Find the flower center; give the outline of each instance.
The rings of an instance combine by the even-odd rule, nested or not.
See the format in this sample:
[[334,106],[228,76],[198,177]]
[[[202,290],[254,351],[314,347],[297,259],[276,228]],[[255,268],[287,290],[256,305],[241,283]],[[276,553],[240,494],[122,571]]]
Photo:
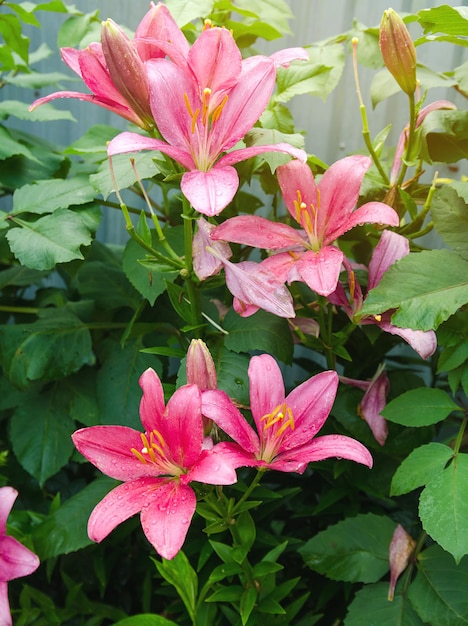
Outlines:
[[138,460],[145,465],[152,464],[156,466],[165,473],[172,476],[181,474],[182,468],[176,466],[171,458],[169,448],[163,437],[159,431],[155,429],[149,433],[140,433],[142,444],[141,449],[131,448],[131,452],[135,455]]
[[312,250],[319,251],[321,246],[317,233],[317,225],[318,213],[320,206],[320,196],[318,188],[317,191],[317,206],[311,203],[308,205],[303,201],[301,192],[297,189],[297,199],[293,201],[295,209],[296,217],[297,222],[303,227],[307,234],[310,244]]
[[289,429],[294,430],[295,426],[293,413],[291,409],[286,403],[282,403],[275,408],[272,412],[263,416],[260,421],[264,423],[262,442],[262,451],[261,458],[269,463],[275,457],[280,447],[283,434]]

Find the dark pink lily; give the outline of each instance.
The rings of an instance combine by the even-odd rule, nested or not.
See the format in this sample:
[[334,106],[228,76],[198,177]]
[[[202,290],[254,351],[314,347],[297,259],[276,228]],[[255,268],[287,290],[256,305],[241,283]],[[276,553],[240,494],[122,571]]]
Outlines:
[[222,28],[209,28],[202,32],[188,53],[185,66],[166,59],[154,59],[147,62],[151,109],[158,129],[164,140],[150,138],[133,133],[122,133],[112,140],[108,148],[109,155],[146,150],[160,151],[178,162],[187,170],[182,176],[181,187],[183,193],[196,210],[208,216],[218,215],[233,198],[239,185],[238,175],[233,165],[241,161],[266,152],[277,151],[284,152],[305,161],[305,152],[284,143],[233,149],[253,126],[265,109],[275,86],[277,62],[285,64],[295,58],[304,58],[305,52],[295,49],[272,57],[256,56],[242,60],[240,52],[230,32]]
[[[390,322],[393,311],[386,311],[379,315],[362,317],[360,314],[365,298],[357,280],[352,266],[346,258],[343,262],[348,274],[349,290],[349,300],[342,285],[338,283],[335,292],[327,297],[331,302],[344,308],[351,320],[359,324],[377,324],[383,331],[399,336],[407,342],[425,360],[435,352],[437,345],[435,331],[423,331],[397,327]],[[408,239],[389,230],[384,230],[378,243],[374,250],[368,269],[368,291],[377,286],[386,270],[395,262],[410,253]]]
[[11,626],[12,622],[8,598],[8,590],[7,585],[8,581],[31,574],[37,569],[40,564],[38,557],[14,538],[6,534],[6,524],[8,516],[15,501],[19,493],[10,486],[0,487],[0,626]]
[[239,216],[227,220],[212,232],[212,239],[239,243],[266,249],[279,251],[261,263],[283,282],[303,281],[313,290],[319,294],[326,296],[335,290],[343,260],[343,253],[331,244],[340,236],[355,226],[366,223],[376,223],[397,226],[399,222],[398,214],[389,206],[380,202],[368,202],[354,211],[363,178],[371,163],[370,158],[363,156],[350,156],[335,162],[324,174],[317,185],[308,165],[295,160],[277,168],[278,179],[286,206],[292,216],[302,228],[296,229],[286,224],[272,222],[259,216]]
[[88,522],[88,534],[92,540],[100,542],[119,524],[139,512],[144,533],[157,552],[165,558],[172,559],[183,545],[196,505],[196,495],[188,483],[195,481],[218,485],[232,484],[236,482],[235,464],[226,444],[222,443],[213,446],[211,439],[204,437],[201,407],[201,392],[196,385],[191,384],[178,388],[165,407],[161,381],[153,369],[147,369],[140,378],[143,395],[140,406],[140,416],[144,429],[143,433],[124,426],[95,426],[79,430],[72,436],[75,446],[86,458],[105,474],[124,482],[111,491],[94,509]]
[[304,472],[308,463],[339,456],[372,467],[372,457],[364,446],[350,437],[339,435],[316,436],[328,417],[335,399],[338,383],[338,375],[333,371],[327,371],[312,377],[286,395],[281,372],[275,360],[268,354],[252,357],[248,372],[250,384],[250,406],[256,429],[251,426],[226,394],[220,390],[204,391],[202,401],[203,413],[212,420],[239,445],[232,444],[232,453],[238,464],[287,472]]
[[134,39],[130,40],[122,29],[110,19],[102,24],[101,43],[92,43],[84,51],[66,47],[61,49],[62,59],[83,81],[92,93],[88,94],[71,91],[59,91],[37,100],[31,105],[30,110],[57,98],[75,98],[93,103],[110,110],[131,122],[145,129],[155,128],[150,106],[149,86],[144,64],[149,58],[161,58],[168,54],[181,64],[189,49],[188,43],[165,6],[152,4],[150,9],[139,24]]

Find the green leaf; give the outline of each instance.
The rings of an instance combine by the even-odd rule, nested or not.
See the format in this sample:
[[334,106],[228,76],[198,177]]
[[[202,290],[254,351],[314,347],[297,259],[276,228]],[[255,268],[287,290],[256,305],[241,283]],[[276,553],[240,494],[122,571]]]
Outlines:
[[452,7],[444,5],[438,7],[422,10],[418,12],[418,20],[425,33],[444,33],[452,35],[462,36],[466,37],[468,30],[468,7]]
[[241,615],[242,625],[245,626],[249,618],[256,603],[257,599],[257,590],[252,586],[245,589],[241,597],[239,606],[239,610]]
[[198,588],[198,578],[194,569],[193,569],[183,551],[179,551],[175,557],[171,560],[167,560],[163,558],[161,562],[154,561],[161,576],[168,582],[175,587],[185,606],[193,622],[196,612]]
[[421,553],[417,562],[418,572],[416,578],[411,584],[408,591],[408,597],[412,605],[423,621],[432,626],[461,626],[468,623],[468,596],[466,592],[468,585],[468,559],[464,558],[457,566],[451,555],[443,551],[439,546],[435,545]]
[[[153,151],[129,155],[117,155],[112,158],[112,163],[117,184],[119,189],[123,189],[131,186],[138,180],[129,160],[134,159],[136,169],[141,180],[142,179],[151,178],[159,172],[154,160],[155,152]],[[100,166],[97,173],[90,176],[89,179],[91,183],[102,196],[106,200],[111,193],[115,191],[114,182],[110,173],[109,163],[106,159]]]
[[456,254],[442,249],[410,254],[395,263],[386,271],[377,287],[369,291],[361,312],[363,316],[378,314],[391,309],[399,309],[392,317],[392,323],[398,326],[422,330],[435,329],[459,308],[468,302],[468,264]]
[[436,162],[453,163],[468,156],[468,111],[454,110],[436,110],[428,114],[421,126],[421,157],[429,163]]
[[332,579],[353,582],[376,582],[389,571],[388,550],[396,525],[393,521],[386,517],[369,513],[346,519],[334,525],[319,533],[298,550],[307,565],[312,569]]
[[96,260],[83,263],[77,271],[74,281],[74,285],[85,299],[90,299],[94,300],[97,306],[105,310],[114,310],[122,307],[137,308],[141,299],[139,295],[129,282],[123,270],[118,266],[105,261]]
[[41,560],[44,560],[79,550],[93,543],[87,535],[87,525],[88,519],[93,509],[98,503],[118,483],[113,479],[103,476],[83,488],[52,513],[40,524],[34,528],[32,535],[35,547]]
[[57,38],[57,48],[68,47],[75,47],[79,48],[81,42],[88,32],[93,22],[98,20],[98,12],[97,10],[91,13],[73,15],[63,22],[59,30]]
[[5,100],[0,103],[0,118],[4,119],[12,116],[18,119],[34,122],[50,121],[55,120],[61,120],[76,121],[72,114],[69,111],[56,109],[51,104],[45,104],[33,111],[29,111],[29,107],[26,103],[16,100]]
[[279,34],[276,36],[281,36],[281,34],[289,34],[291,33],[287,19],[293,18],[289,4],[284,0],[236,0],[234,4],[235,6],[234,10],[241,12],[245,15],[248,13],[253,14],[261,19],[263,23],[273,27]]
[[16,74],[18,75],[8,77],[8,83],[17,87],[39,90],[45,87],[61,84],[64,81],[69,81],[71,80],[70,76],[60,72],[38,72],[32,71],[27,74]]
[[[468,196],[468,183],[459,182],[458,187],[454,185],[444,186],[435,191],[431,205],[431,212],[436,229],[446,244],[452,248],[456,253],[466,260],[468,260],[468,205],[464,196]],[[461,186],[464,186],[463,192],[459,192]]]
[[181,27],[198,18],[205,18],[213,11],[214,0],[200,0],[195,3],[191,0],[166,0],[165,3],[177,25]]
[[30,269],[20,265],[16,265],[0,272],[0,289],[4,289],[13,286],[28,286],[38,284],[40,284],[41,280],[46,277],[48,273]]
[[163,617],[159,615],[149,614],[139,614],[120,620],[113,625],[116,626],[177,626],[176,623]]
[[100,415],[102,424],[114,424],[125,425],[141,431],[141,422],[139,418],[139,405],[142,393],[138,382],[142,372],[151,367],[161,374],[161,363],[155,356],[145,355],[140,352],[141,342],[134,340],[128,340],[123,348],[120,343],[109,341],[104,352],[101,356],[103,363],[97,375],[97,389]]
[[69,179],[59,179],[40,181],[37,183],[26,185],[16,190],[13,196],[13,208],[10,214],[15,215],[23,213],[31,213],[38,214],[51,213],[60,208],[67,208],[72,205],[82,205],[93,201],[96,194],[95,189],[89,184],[87,176],[76,176]]
[[253,350],[260,350],[276,356],[281,361],[288,364],[292,363],[293,351],[293,341],[287,320],[261,310],[249,317],[243,318],[230,309],[225,317],[224,326],[225,330],[229,332],[225,339],[225,347],[235,352],[249,352]]
[[94,364],[94,358],[89,330],[75,315],[64,309],[46,309],[36,322],[30,324],[0,325],[0,344],[3,368],[5,373],[14,385],[20,388],[26,388],[30,382],[38,380],[49,381],[62,378],[78,370],[84,365]]
[[344,626],[395,626],[423,626],[423,623],[404,595],[396,593],[393,601],[389,602],[387,598],[388,590],[388,583],[376,583],[378,584],[367,585],[357,592],[355,597],[349,606],[348,612],[344,621]]
[[104,157],[107,153],[107,142],[111,141],[120,131],[114,127],[99,124],[93,126],[85,132],[86,133],[64,150],[64,154],[92,154],[101,153]]
[[421,493],[419,505],[419,515],[425,530],[442,548],[451,553],[458,564],[464,555],[468,554],[468,501],[466,497],[468,486],[468,454],[458,453],[450,465],[432,479]]
[[343,44],[319,44],[306,48],[310,60],[293,62],[288,68],[277,68],[277,91],[274,97],[275,102],[286,103],[297,95],[306,94],[320,97],[325,101],[336,86],[341,76],[344,67],[345,59]]
[[69,460],[73,451],[71,435],[75,429],[74,421],[68,416],[68,397],[59,386],[53,388],[48,392],[25,395],[24,400],[15,411],[11,419],[10,430],[11,441],[14,453],[21,465],[43,486],[46,480],[58,472]]
[[16,140],[12,135],[4,126],[0,125],[0,162],[15,155],[22,155],[34,161],[35,157],[25,144]]
[[28,61],[29,39],[22,34],[22,27],[20,21],[15,15],[2,13],[0,16],[0,33],[8,47],[22,59],[26,64]]
[[6,236],[10,245],[11,251],[20,262],[31,269],[44,270],[52,269],[56,264],[84,258],[79,247],[89,245],[92,239],[90,233],[78,215],[67,209],[58,209],[52,214],[41,218],[35,222],[29,222],[21,221],[21,228],[13,228],[9,230]]
[[381,414],[389,421],[411,427],[418,427],[431,425],[443,420],[453,411],[460,410],[460,407],[452,401],[446,392],[440,389],[424,387],[410,390],[402,394],[387,404]]
[[249,397],[249,393],[248,368],[250,360],[249,356],[245,354],[240,354],[224,349],[222,349],[215,360],[218,382],[218,388],[226,392],[232,398],[242,405],[248,406],[250,402]]
[[432,442],[419,447],[412,451],[408,457],[401,463],[393,477],[391,485],[390,495],[395,496],[402,495],[427,484],[442,472],[450,459],[453,457],[453,450],[442,443]]

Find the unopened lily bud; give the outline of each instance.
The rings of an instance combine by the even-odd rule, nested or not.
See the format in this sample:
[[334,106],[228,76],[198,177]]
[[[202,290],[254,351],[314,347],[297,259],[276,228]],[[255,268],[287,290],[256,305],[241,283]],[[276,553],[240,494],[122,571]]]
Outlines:
[[149,87],[144,65],[135,45],[118,25],[112,19],[108,19],[102,23],[101,34],[102,49],[110,76],[116,88],[128,103],[131,108],[149,128],[155,126],[150,106]]
[[217,389],[217,378],[216,371],[213,359],[205,343],[200,339],[195,339],[191,341],[187,354],[186,361],[186,373],[187,383],[197,385],[201,391],[212,390]]
[[380,26],[379,39],[379,43],[384,63],[403,91],[409,95],[413,94],[417,88],[416,67],[416,52],[414,44],[403,20],[392,8],[384,11]]
[[388,600],[393,601],[396,584],[399,577],[406,568],[409,562],[410,557],[414,550],[416,543],[413,538],[409,535],[401,525],[398,525],[394,532],[389,549],[390,575],[390,582],[388,594]]

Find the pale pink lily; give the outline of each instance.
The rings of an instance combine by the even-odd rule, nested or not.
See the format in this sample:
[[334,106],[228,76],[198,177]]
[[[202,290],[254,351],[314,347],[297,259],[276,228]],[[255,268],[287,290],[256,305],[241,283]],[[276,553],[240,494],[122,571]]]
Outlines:
[[389,379],[382,364],[377,371],[371,380],[361,380],[340,376],[340,382],[359,388],[365,392],[363,397],[358,407],[358,413],[367,423],[378,443],[383,446],[388,435],[388,429],[386,420],[381,414],[382,410],[385,408],[390,387]]
[[0,487],[0,626],[11,626],[12,622],[8,597],[8,589],[7,585],[8,581],[31,574],[37,569],[40,564],[38,557],[14,538],[6,534],[6,524],[8,516],[15,501],[19,493],[10,486]]
[[[399,138],[395,153],[390,176],[390,182],[392,185],[396,183],[401,166],[404,153],[408,138],[409,125],[407,125],[402,132]],[[452,110],[457,108],[456,105],[449,101],[443,100],[438,100],[422,108],[417,117],[416,124],[417,129],[423,122],[429,113],[436,110],[445,109]]]
[[318,294],[326,296],[335,290],[344,256],[341,250],[331,244],[340,236],[355,226],[366,223],[376,223],[397,226],[399,222],[398,214],[389,206],[380,202],[368,202],[354,211],[363,178],[371,163],[370,158],[356,155],[344,158],[331,165],[317,184],[308,165],[295,160],[277,168],[278,179],[286,206],[292,216],[302,228],[296,229],[286,224],[272,222],[259,216],[241,216],[230,218],[212,232],[212,239],[239,243],[266,249],[279,251],[262,262],[263,266],[274,273],[283,282],[303,281]]
[[110,19],[102,23],[101,36],[102,43],[91,43],[86,49],[80,50],[66,47],[61,49],[62,59],[83,81],[92,93],[88,94],[72,91],[60,91],[38,99],[31,105],[30,110],[58,98],[74,98],[90,102],[110,110],[131,122],[145,129],[155,128],[150,106],[149,87],[144,62],[151,58],[161,58],[168,54],[181,64],[189,49],[188,43],[165,6],[161,4],[153,4],[138,26],[134,39],[130,40],[122,29]]
[[256,56],[242,60],[239,50],[230,32],[222,28],[210,28],[202,32],[188,53],[185,66],[166,59],[154,59],[147,62],[151,108],[158,129],[164,140],[156,139],[126,132],[113,139],[108,147],[108,155],[146,150],[160,151],[175,160],[187,170],[182,176],[181,185],[182,192],[197,211],[209,216],[217,215],[231,202],[239,186],[239,178],[233,164],[266,152],[280,151],[305,161],[306,153],[285,143],[233,149],[253,126],[265,109],[275,86],[277,61],[286,64],[301,54],[295,48],[288,55],[286,50],[275,57]]
[[[355,277],[354,269],[346,258],[343,262],[348,274],[349,290],[349,300],[342,285],[338,283],[335,292],[327,297],[331,302],[344,308],[351,320],[358,324],[377,324],[383,331],[402,337],[424,360],[435,352],[437,345],[437,340],[434,331],[423,331],[397,327],[390,322],[393,311],[386,311],[381,314],[363,317],[360,313],[365,299],[360,286]],[[392,231],[384,230],[378,243],[374,250],[368,269],[368,280],[367,287],[369,291],[378,285],[383,275],[392,264],[405,256],[410,252],[408,239]]]
[[372,457],[364,446],[350,437],[339,435],[316,436],[330,413],[337,391],[338,377],[335,371],[326,371],[310,378],[286,395],[281,371],[272,356],[265,354],[252,357],[248,371],[250,386],[250,406],[256,429],[251,426],[226,394],[221,390],[204,391],[202,401],[203,414],[210,418],[239,445],[232,444],[232,454],[239,464],[278,471],[304,473],[308,463],[334,457],[344,458],[372,467]]
[[144,430],[142,433],[126,426],[96,426],[78,430],[72,437],[75,446],[92,463],[105,474],[124,482],[112,490],[93,510],[88,523],[88,534],[92,540],[100,542],[119,524],[139,512],[144,533],[157,552],[165,558],[172,559],[183,545],[196,505],[196,495],[188,483],[195,481],[219,485],[236,483],[235,463],[225,443],[214,445],[210,438],[204,438],[201,408],[201,392],[196,385],[186,385],[177,389],[165,407],[161,381],[153,369],[147,369],[140,378],[143,395],[140,406],[140,415]]
[[[232,256],[232,252],[228,243],[221,241],[212,241],[210,235],[216,226],[210,223],[201,216],[197,221],[197,230],[193,238],[192,248],[193,260],[193,269],[199,280],[204,280],[219,273],[223,266],[222,259],[227,260]],[[209,252],[209,249],[214,250],[215,254]]]

